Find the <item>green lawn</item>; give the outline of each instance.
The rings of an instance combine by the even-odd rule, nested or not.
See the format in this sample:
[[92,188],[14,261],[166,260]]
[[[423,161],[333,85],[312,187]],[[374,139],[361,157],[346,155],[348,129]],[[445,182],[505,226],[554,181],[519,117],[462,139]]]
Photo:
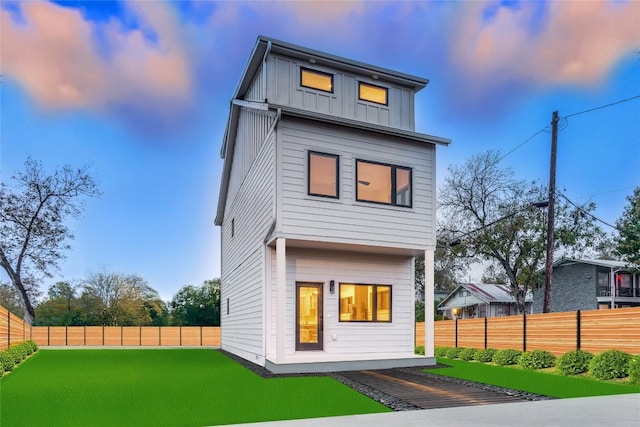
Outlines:
[[546,372],[522,369],[514,367],[504,367],[474,362],[469,362],[444,358],[438,358],[438,363],[449,365],[449,368],[430,369],[425,372],[509,388],[559,398],[567,398],[618,394],[633,393],[640,393],[640,386],[624,383],[608,382],[576,376],[564,376]]
[[388,408],[354,391],[329,377],[298,377],[263,379],[215,350],[205,349],[168,349],[114,350],[99,349],[95,350],[41,350],[0,381],[0,426],[119,426],[196,426],[319,417],[353,414],[387,412]]

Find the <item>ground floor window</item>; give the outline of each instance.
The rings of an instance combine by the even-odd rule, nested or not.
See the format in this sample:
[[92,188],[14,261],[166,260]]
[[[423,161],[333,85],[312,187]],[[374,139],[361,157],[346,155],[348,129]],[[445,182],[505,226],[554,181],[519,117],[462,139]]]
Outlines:
[[340,283],[340,322],[391,322],[391,297],[392,287],[389,285],[372,285]]

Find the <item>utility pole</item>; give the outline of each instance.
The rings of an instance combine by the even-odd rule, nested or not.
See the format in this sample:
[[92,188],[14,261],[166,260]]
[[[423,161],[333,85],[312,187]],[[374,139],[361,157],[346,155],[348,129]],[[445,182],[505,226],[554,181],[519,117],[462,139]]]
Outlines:
[[554,111],[552,117],[551,123],[552,127],[551,154],[550,163],[549,192],[548,207],[547,237],[546,242],[546,254],[545,277],[543,312],[546,313],[550,312],[550,299],[552,280],[553,250],[554,242],[555,199],[556,187],[555,183],[556,179],[557,136],[558,130],[558,111]]

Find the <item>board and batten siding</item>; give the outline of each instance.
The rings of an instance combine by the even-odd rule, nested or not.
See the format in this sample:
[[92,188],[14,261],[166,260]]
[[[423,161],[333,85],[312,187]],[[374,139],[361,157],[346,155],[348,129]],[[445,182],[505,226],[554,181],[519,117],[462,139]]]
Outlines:
[[[372,79],[371,76],[357,76],[334,69],[275,55],[270,55],[267,60],[267,99],[271,103],[362,121],[379,125],[413,131],[415,127],[414,116],[414,92],[411,88],[400,87],[385,81]],[[307,88],[300,85],[300,68],[305,68],[326,73],[333,74],[333,93]],[[388,88],[388,105],[383,105],[358,99],[358,81]]]
[[[275,133],[271,132],[257,154],[234,199],[228,199],[221,231],[222,253],[222,289],[221,300],[222,348],[231,351],[257,363],[264,363],[264,303],[264,239],[273,222],[275,181]],[[227,298],[229,302],[229,313],[227,316]],[[232,220],[234,230],[232,237]]]
[[[281,202],[278,219],[278,231],[285,237],[295,239],[399,248],[421,251],[435,245],[434,217],[435,202],[433,198],[435,149],[433,145],[408,141],[397,138],[380,136],[373,133],[326,126],[303,120],[284,118],[278,127],[279,139],[282,143],[282,154],[280,158],[282,173],[282,192],[278,195]],[[412,168],[413,208],[398,207],[355,201],[355,165],[356,159],[367,160]],[[339,155],[340,162],[339,200],[307,195],[307,166],[309,150]]]
[[[333,355],[340,354],[413,353],[415,339],[413,257],[384,255],[364,253],[319,250],[287,247],[286,268],[286,318],[289,319],[286,326],[286,355],[293,355],[295,351],[295,282],[323,283],[324,354]],[[339,322],[339,285],[343,283],[392,285],[392,322]],[[269,251],[271,268],[271,283],[269,283],[268,332],[267,356],[271,358],[275,356],[276,335],[276,302],[277,298],[276,283],[276,253],[274,248]],[[331,294],[329,290],[329,280],[335,280],[335,293]],[[317,353],[318,360],[322,360],[322,353]]]

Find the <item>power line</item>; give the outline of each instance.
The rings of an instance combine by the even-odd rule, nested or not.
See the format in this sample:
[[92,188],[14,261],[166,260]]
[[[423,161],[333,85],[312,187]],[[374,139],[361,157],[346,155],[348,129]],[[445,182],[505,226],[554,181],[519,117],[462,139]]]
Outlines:
[[568,118],[584,114],[598,110],[606,108],[626,102],[634,100],[640,98],[640,95],[637,95],[621,100],[597,107],[574,113],[567,115],[562,117],[562,119],[568,119]]
[[591,218],[604,224],[620,232],[623,232],[619,228],[597,217],[576,204],[567,197],[567,196],[560,192],[557,192],[558,195],[561,196],[568,202],[581,212],[586,215],[591,217]]
[[534,133],[529,137],[509,151],[497,159],[494,164],[496,164],[502,160],[506,157],[514,152],[532,140],[541,133],[545,132],[549,127],[549,125],[548,125],[543,128],[539,130]]

